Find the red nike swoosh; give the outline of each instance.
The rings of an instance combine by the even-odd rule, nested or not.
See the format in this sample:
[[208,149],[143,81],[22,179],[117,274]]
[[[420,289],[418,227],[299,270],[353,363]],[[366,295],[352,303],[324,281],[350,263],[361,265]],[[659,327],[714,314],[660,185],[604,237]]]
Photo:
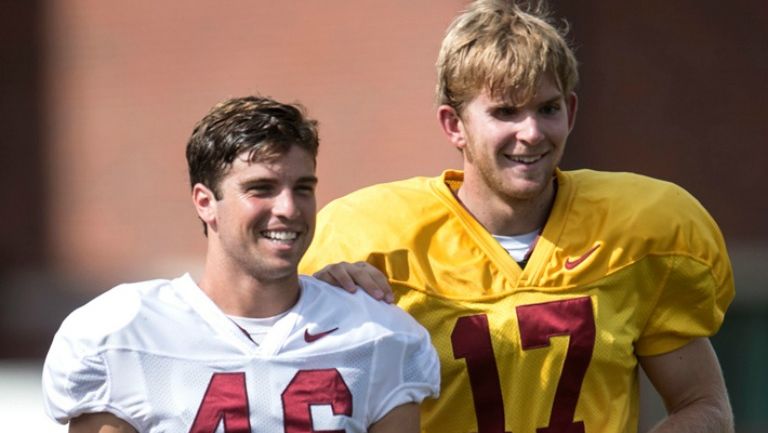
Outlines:
[[315,334],[310,334],[308,330],[309,329],[305,329],[304,338],[307,343],[310,343],[315,341],[321,338],[326,336],[331,333],[339,329],[338,328],[338,327],[326,331]]
[[601,244],[597,244],[578,258],[574,260],[567,258],[564,265],[567,270],[571,270],[586,260],[593,252],[599,248]]

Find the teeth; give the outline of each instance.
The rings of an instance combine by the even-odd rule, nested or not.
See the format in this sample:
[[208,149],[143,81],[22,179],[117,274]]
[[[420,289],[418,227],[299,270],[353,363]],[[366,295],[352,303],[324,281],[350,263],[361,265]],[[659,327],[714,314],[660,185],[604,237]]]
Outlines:
[[520,163],[527,164],[531,164],[541,159],[541,158],[540,154],[539,156],[510,156],[509,158],[514,161]]
[[262,234],[264,237],[272,240],[283,241],[288,241],[296,239],[298,236],[298,232],[288,231],[263,231]]

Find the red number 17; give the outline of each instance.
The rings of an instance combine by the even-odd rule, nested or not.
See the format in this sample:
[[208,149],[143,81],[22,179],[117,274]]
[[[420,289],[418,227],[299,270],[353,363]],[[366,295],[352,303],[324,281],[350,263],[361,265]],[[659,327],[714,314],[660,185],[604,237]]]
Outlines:
[[[526,350],[549,346],[551,336],[570,335],[565,361],[554,398],[548,426],[536,429],[538,433],[584,433],[584,422],[573,422],[575,410],[584,376],[591,358],[595,340],[595,326],[591,300],[587,297],[516,307],[521,339],[522,349]],[[505,433],[505,415],[499,377],[491,340],[487,316],[483,314],[459,317],[451,336],[455,359],[465,359],[475,408],[479,433]]]

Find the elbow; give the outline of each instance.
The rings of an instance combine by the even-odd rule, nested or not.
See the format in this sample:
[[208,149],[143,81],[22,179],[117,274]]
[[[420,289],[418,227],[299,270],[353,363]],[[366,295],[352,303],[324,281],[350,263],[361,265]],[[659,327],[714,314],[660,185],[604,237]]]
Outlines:
[[695,401],[691,404],[678,410],[669,411],[672,417],[677,411],[682,419],[689,419],[690,425],[698,425],[708,432],[715,433],[735,433],[735,426],[733,412],[727,394],[722,396],[707,398],[703,398]]
[[724,433],[735,433],[735,425],[734,418],[731,406],[729,402],[726,397],[725,402],[717,407],[716,411],[717,417]]

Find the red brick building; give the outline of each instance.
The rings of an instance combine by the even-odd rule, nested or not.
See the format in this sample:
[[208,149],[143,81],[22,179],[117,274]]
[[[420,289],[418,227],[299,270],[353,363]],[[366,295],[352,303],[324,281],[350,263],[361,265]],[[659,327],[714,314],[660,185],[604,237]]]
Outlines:
[[[0,118],[3,124],[0,202],[4,203],[0,228],[0,290],[5,301],[0,309],[0,357],[37,356],[43,353],[55,326],[71,306],[118,282],[194,272],[202,261],[205,241],[189,200],[183,148],[194,124],[217,100],[254,92],[304,104],[321,124],[320,203],[367,184],[421,174],[430,176],[460,164],[459,155],[441,135],[433,112],[434,62],[445,27],[466,2],[459,0],[300,0],[163,1],[30,0],[4,3],[0,20]],[[733,3],[710,0],[619,2],[553,0],[557,15],[568,18],[581,67],[580,110],[563,166],[640,172],[679,183],[696,195],[720,223],[733,256],[739,293],[732,316],[764,325],[763,342],[768,334],[768,280],[762,266],[768,256],[767,108],[763,101],[768,99],[768,2],[748,0]],[[767,419],[746,411],[748,419]]]

